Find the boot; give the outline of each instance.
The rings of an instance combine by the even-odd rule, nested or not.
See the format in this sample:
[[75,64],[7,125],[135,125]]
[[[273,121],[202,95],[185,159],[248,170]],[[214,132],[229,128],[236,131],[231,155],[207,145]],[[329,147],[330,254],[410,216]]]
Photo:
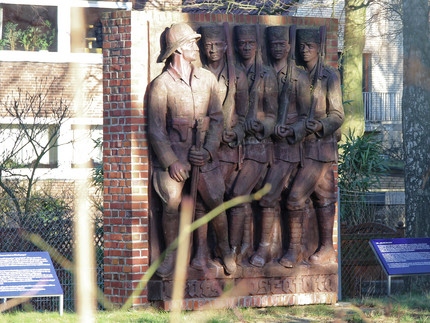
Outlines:
[[243,236],[245,213],[242,207],[235,207],[230,209],[231,223],[229,227],[229,235],[232,252],[235,258],[237,257],[240,252],[241,245]]
[[[207,242],[207,236],[208,224],[203,224],[205,225],[200,226],[196,231],[194,242],[196,246],[196,252],[191,262],[191,267],[198,270],[202,270],[207,267],[207,262],[209,258],[209,252]],[[202,210],[195,209],[195,216],[196,220],[202,218],[206,213]]]
[[258,249],[251,258],[249,262],[254,266],[258,267],[262,267],[270,260],[271,254],[270,250],[272,239],[271,234],[275,216],[275,208],[262,208],[262,227],[261,240]]
[[303,210],[299,210],[295,211],[288,211],[289,236],[290,237],[289,246],[287,252],[279,261],[281,265],[285,267],[290,268],[294,267],[297,263],[303,260],[302,247],[302,242],[303,220],[305,214]]
[[243,234],[242,242],[239,256],[237,262],[239,263],[244,259],[248,260],[248,259],[253,253],[253,236],[252,238],[253,230],[253,216],[252,209],[250,204],[245,204],[243,208],[244,213]]
[[315,264],[333,263],[336,262],[336,255],[335,251],[333,247],[333,230],[335,211],[335,207],[333,204],[328,206],[316,209],[320,240],[320,246],[314,254],[310,256],[309,261],[310,263]]
[[234,255],[230,247],[229,242],[228,229],[228,225],[227,218],[225,212],[223,212],[213,219],[212,222],[216,236],[217,240],[217,254],[221,257],[226,274],[233,274],[237,269],[235,260]]
[[[162,220],[163,230],[166,248],[175,240],[178,234],[179,222],[179,217],[177,213],[169,212],[165,211],[162,216]],[[168,254],[157,270],[157,275],[164,278],[169,276],[173,273],[175,265],[176,257],[176,250]]]

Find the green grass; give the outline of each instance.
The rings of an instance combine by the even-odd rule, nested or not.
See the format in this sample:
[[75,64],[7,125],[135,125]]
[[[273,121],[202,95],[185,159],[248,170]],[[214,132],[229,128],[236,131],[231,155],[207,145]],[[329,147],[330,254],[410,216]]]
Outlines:
[[[183,322],[205,322],[212,323],[247,322],[332,322],[336,320],[340,322],[381,322],[385,323],[396,322],[425,322],[430,323],[430,294],[414,295],[410,294],[391,297],[364,299],[353,299],[333,305],[318,305],[260,308],[245,308],[188,312],[182,312],[181,317]],[[152,308],[124,311],[97,312],[96,322],[131,322],[135,323],[152,322],[156,323],[169,322],[169,313]],[[26,310],[0,314],[0,322],[17,322],[22,323],[49,322],[79,322],[79,316],[74,313],[66,313],[61,317],[56,313],[48,313],[32,312],[28,307],[24,306]]]

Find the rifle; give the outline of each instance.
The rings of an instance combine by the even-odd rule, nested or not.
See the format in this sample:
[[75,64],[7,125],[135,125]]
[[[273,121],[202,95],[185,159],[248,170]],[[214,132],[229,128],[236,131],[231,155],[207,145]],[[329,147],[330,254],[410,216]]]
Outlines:
[[[193,201],[193,208],[192,221],[194,221],[196,205],[197,196],[198,188],[198,184],[200,172],[200,167],[198,166],[193,165],[192,168],[191,184],[190,193],[191,200]],[[194,131],[195,133],[195,149],[200,150],[202,146],[202,129],[204,126],[204,121],[203,119],[199,119],[195,121]]]
[[296,61],[295,53],[296,31],[296,25],[291,25],[289,29],[289,41],[290,49],[287,60],[288,64],[286,80],[283,86],[279,102],[280,106],[279,107],[279,116],[278,120],[280,125],[285,125],[287,117],[288,112],[288,108],[289,98],[293,90],[292,78],[293,70],[295,66],[295,59]]
[[228,22],[224,22],[223,25],[224,29],[227,48],[226,56],[227,60],[228,80],[228,85],[227,94],[225,100],[223,104],[224,122],[224,129],[231,130],[232,124],[233,112],[235,101],[234,97],[236,92],[236,76],[234,63],[232,41],[231,39],[229,26]]
[[312,100],[308,118],[309,120],[313,120],[315,111],[318,101],[320,95],[321,87],[321,82],[323,75],[324,60],[325,54],[326,31],[326,26],[321,26],[319,30],[320,40],[320,49],[319,56],[317,64],[315,78],[313,82],[314,87],[311,100]]
[[[258,105],[259,101],[260,92],[261,84],[263,80],[262,74],[263,70],[263,64],[261,51],[260,40],[259,27],[260,26],[256,25],[256,34],[257,50],[255,60],[255,77],[253,83],[249,92],[249,106],[248,113],[246,119],[254,121],[257,120]],[[257,133],[256,138],[260,140],[262,139]]]

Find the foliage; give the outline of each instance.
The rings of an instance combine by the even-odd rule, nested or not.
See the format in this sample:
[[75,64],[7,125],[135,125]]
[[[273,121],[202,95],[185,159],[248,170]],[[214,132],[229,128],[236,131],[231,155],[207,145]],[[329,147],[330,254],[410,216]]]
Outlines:
[[22,32],[19,28],[17,30],[18,24],[16,23],[9,22],[5,24],[4,31],[4,35],[2,39],[0,41],[0,48],[2,49],[6,49],[15,50],[18,42],[21,36]]
[[341,208],[340,212],[342,221],[350,225],[354,225],[365,222],[369,222],[374,215],[372,206],[367,203],[369,196],[367,193],[372,189],[378,188],[380,184],[380,178],[388,169],[388,165],[386,159],[382,156],[383,148],[380,142],[378,142],[375,133],[365,134],[357,137],[354,132],[350,131],[345,137],[345,142],[339,145],[339,165],[338,167]]
[[388,170],[387,166],[387,162],[383,156],[383,148],[380,142],[378,142],[375,133],[365,134],[360,136],[356,136],[353,130],[346,136],[345,142],[339,145],[339,149],[340,153],[339,158],[339,186],[341,190],[353,192],[367,192],[373,188],[377,188],[380,183],[380,177]]
[[[18,28],[18,24],[16,23],[9,22],[5,24],[4,38],[0,40],[0,48],[12,50],[24,49],[25,51],[48,50],[54,42],[56,35],[56,30],[52,26],[51,22],[45,20],[38,26],[29,26],[23,30]],[[19,43],[22,47],[18,47]]]

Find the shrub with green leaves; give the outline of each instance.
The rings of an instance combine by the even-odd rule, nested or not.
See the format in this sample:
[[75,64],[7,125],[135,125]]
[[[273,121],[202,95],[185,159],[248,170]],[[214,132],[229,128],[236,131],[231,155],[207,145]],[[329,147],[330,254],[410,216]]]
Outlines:
[[339,145],[339,164],[338,168],[341,205],[341,215],[342,221],[352,225],[363,223],[363,219],[369,220],[369,209],[366,200],[367,196],[366,192],[380,188],[380,178],[388,169],[388,165],[383,153],[383,147],[381,143],[377,138],[375,132],[358,136],[354,132],[350,132],[346,137],[344,142]]

